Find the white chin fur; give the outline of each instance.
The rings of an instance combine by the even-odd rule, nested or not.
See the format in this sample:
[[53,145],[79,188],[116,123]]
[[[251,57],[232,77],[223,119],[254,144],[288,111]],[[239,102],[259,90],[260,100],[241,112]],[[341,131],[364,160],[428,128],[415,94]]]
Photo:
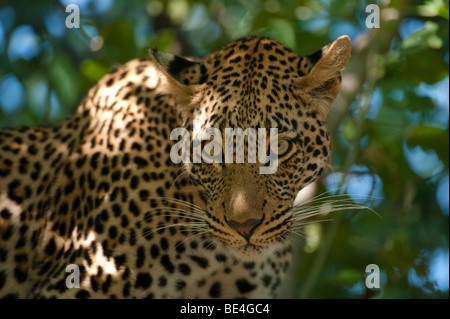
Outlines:
[[276,243],[268,245],[261,246],[257,246],[250,244],[244,245],[236,247],[226,246],[229,250],[238,260],[249,261],[255,261],[259,259],[264,259],[270,257],[274,252],[278,245]]

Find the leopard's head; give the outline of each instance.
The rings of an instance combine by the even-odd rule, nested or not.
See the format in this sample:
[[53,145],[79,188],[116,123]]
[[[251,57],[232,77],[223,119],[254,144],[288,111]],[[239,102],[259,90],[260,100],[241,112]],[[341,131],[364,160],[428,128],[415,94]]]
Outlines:
[[183,128],[190,133],[186,136],[190,154],[189,161],[185,165],[193,181],[204,193],[207,199],[204,219],[208,230],[238,256],[248,260],[272,252],[279,242],[283,241],[293,221],[292,205],[298,192],[317,178],[329,161],[330,143],[325,121],[330,107],[340,88],[342,70],[350,59],[351,45],[348,36],[343,36],[310,56],[301,57],[285,46],[268,38],[254,37],[238,40],[202,60],[191,60],[176,56],[155,52],[151,54],[166,77],[163,85],[167,93],[173,95],[174,105],[183,120]]

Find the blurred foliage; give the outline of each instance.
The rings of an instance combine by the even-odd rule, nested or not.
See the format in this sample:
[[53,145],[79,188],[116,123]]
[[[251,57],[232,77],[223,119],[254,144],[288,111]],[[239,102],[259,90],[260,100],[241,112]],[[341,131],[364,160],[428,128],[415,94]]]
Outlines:
[[[329,215],[334,221],[306,225],[304,231],[306,235],[298,251],[299,261],[294,273],[295,284],[287,293],[286,297],[325,298],[448,298],[448,260],[449,256],[448,183],[449,154],[448,101],[449,18],[448,1],[438,0],[416,1],[386,0],[376,1],[380,8],[380,29],[367,29],[365,22],[368,14],[365,10],[368,1],[290,0],[188,0],[148,1],[89,0],[33,1],[16,0],[0,3],[0,127],[56,123],[70,115],[91,86],[114,66],[136,57],[145,56],[150,48],[191,56],[203,56],[220,48],[231,40],[247,35],[265,35],[281,42],[302,54],[309,54],[343,34],[349,34],[353,43],[353,56],[344,73],[342,90],[328,119],[329,126],[334,139],[333,170],[322,182],[318,193],[333,192],[331,181],[338,181],[340,192],[355,193],[367,198],[362,204],[372,207],[381,217],[368,211],[335,212]],[[368,291],[364,286],[367,264],[377,264],[381,271],[381,288]],[[80,29],[65,28],[66,7],[70,2],[80,6]]]

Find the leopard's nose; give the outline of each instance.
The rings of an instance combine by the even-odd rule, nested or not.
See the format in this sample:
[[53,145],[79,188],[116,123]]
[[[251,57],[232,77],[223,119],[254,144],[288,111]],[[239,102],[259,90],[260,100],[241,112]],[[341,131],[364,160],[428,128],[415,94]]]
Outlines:
[[247,240],[249,240],[249,239],[253,233],[256,227],[261,223],[262,219],[249,219],[242,223],[234,220],[226,220],[226,221],[229,225],[231,227],[235,230]]

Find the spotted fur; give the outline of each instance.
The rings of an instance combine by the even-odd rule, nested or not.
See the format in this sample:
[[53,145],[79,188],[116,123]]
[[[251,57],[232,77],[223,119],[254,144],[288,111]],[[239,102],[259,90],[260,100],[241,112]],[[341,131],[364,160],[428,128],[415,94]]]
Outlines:
[[[350,40],[344,36],[311,56],[301,57],[278,42],[263,37],[251,37],[235,41],[200,61],[152,51],[149,57],[130,61],[102,78],[90,91],[73,116],[56,126],[6,129],[0,130],[0,296],[23,298],[234,298],[275,297],[290,260],[291,250],[288,232],[292,222],[292,205],[297,192],[316,179],[329,160],[329,137],[325,124],[326,115],[339,89],[340,75],[350,56]],[[277,128],[279,133],[278,150],[278,168],[275,174],[259,174],[260,163],[224,164],[216,163],[174,164],[168,156],[175,142],[169,138],[173,128],[182,127],[192,131],[194,119],[200,121],[202,127],[227,128]],[[81,288],[67,288],[67,265],[77,265],[80,271]]]

